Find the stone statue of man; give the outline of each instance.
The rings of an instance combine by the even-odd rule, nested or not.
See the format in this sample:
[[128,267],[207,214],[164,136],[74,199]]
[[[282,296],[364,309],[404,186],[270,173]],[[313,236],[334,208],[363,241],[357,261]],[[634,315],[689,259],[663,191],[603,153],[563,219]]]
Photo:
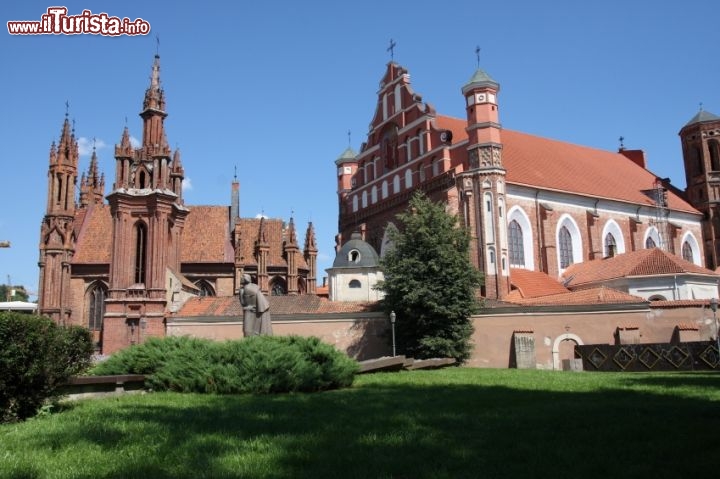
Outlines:
[[240,300],[243,310],[243,333],[245,337],[257,335],[272,335],[272,330],[271,317],[269,309],[269,303],[256,284],[252,283],[249,274],[244,274],[241,280],[241,287],[239,295]]

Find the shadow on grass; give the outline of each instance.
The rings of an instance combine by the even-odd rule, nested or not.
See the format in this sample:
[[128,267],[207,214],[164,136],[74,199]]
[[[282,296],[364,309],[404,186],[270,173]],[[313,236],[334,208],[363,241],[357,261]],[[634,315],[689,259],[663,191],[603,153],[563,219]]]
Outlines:
[[[679,388],[711,388],[720,389],[720,372],[693,372],[691,373],[684,373],[656,375],[648,375],[644,374],[635,376],[631,375],[623,381],[630,385],[645,385],[662,387],[670,389]],[[597,373],[601,375],[606,373]]]
[[[516,389],[495,385],[450,384],[428,385],[394,382],[390,384],[366,384],[352,389],[315,394],[267,396],[211,396],[158,394],[122,399],[106,407],[79,408],[68,413],[84,417],[82,421],[70,422],[60,431],[26,439],[30,451],[60,450],[68,445],[81,444],[93,452],[87,459],[91,472],[80,472],[65,476],[39,471],[29,463],[15,469],[12,479],[36,479],[48,477],[99,478],[375,478],[650,477],[693,477],[715,469],[718,449],[717,432],[720,428],[720,405],[715,401],[629,389],[608,389],[596,392],[568,392],[537,389]],[[719,387],[720,375],[686,375],[658,378],[656,385],[652,375],[622,380],[664,387]]]

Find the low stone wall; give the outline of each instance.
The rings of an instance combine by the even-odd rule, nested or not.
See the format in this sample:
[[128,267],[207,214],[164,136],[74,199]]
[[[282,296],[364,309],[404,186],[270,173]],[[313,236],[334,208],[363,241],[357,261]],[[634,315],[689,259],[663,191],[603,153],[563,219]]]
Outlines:
[[79,376],[71,377],[67,383],[59,388],[59,393],[69,399],[74,400],[95,397],[99,397],[122,394],[144,392],[145,375],[113,375],[111,376]]
[[[525,307],[489,308],[472,318],[474,328],[472,356],[465,366],[488,368],[532,368],[558,370],[563,369],[563,360],[573,359],[575,345],[592,344],[614,344],[618,342],[657,343],[670,342],[678,327],[682,325],[694,328],[692,340],[707,340],[715,335],[715,326],[710,309],[701,307],[653,308],[644,302],[632,305],[587,305],[580,307]],[[276,335],[316,336],[359,361],[392,355],[389,319],[382,313],[338,313],[332,314],[288,314],[273,316],[273,330]],[[173,318],[167,322],[167,335],[187,335],[217,340],[242,339],[242,322],[234,318],[213,317],[195,318]],[[396,329],[403,328],[403,318],[397,317]],[[624,334],[629,329],[632,333],[631,338]]]
[[[305,314],[273,316],[272,326],[274,335],[287,335],[314,336],[344,352],[358,360],[372,359],[391,354],[388,337],[390,324],[388,319],[383,313],[336,313],[311,315]],[[186,335],[222,341],[243,338],[242,322],[235,318],[213,317],[194,317],[190,318],[173,318],[167,321],[166,331],[168,336],[179,336]]]
[[[523,367],[554,370],[563,370],[563,360],[574,359],[574,345],[595,344],[642,343],[668,343],[676,339],[678,326],[693,329],[692,340],[707,340],[715,336],[715,325],[710,309],[700,307],[656,308],[648,306],[640,308],[607,307],[601,308],[597,304],[582,307],[546,308],[514,308],[486,310],[483,314],[472,317],[474,332],[473,336],[474,352],[467,366],[496,368]],[[525,354],[526,364],[522,364],[523,357],[520,353]],[[624,335],[630,329],[633,335]]]

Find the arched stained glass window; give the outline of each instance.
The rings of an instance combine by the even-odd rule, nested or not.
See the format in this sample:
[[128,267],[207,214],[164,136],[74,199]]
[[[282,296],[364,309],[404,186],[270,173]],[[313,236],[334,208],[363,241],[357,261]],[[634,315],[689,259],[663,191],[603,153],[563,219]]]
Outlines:
[[508,226],[510,261],[511,267],[525,267],[523,232],[521,227],[516,220],[512,220]]
[[682,246],[682,258],[686,260],[686,261],[693,262],[693,253],[692,248],[688,241],[685,241]]
[[617,252],[617,244],[614,236],[610,233],[608,233],[605,238],[605,257],[614,257]]
[[560,264],[561,268],[566,268],[572,264],[573,264],[573,257],[572,238],[570,233],[567,227],[563,226],[559,231],[558,235],[559,245]]
[[105,302],[107,291],[103,284],[98,283],[92,287],[88,294],[88,328],[92,331],[102,331],[103,319],[105,311]]

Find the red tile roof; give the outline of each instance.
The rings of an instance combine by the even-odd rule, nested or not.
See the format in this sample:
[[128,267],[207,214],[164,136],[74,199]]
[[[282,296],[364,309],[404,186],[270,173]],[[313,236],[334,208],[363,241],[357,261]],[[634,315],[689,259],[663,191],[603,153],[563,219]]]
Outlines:
[[646,276],[672,274],[697,274],[720,277],[718,274],[658,248],[653,248],[620,254],[613,257],[573,264],[565,270],[564,277],[570,279],[567,284],[573,289],[580,286],[626,277]]
[[109,205],[104,205],[94,204],[87,208],[80,209],[75,219],[75,224],[77,239],[75,251],[76,251],[72,261],[73,264],[107,264],[110,262],[112,242],[112,222]]
[[[379,312],[378,303],[356,302],[332,302],[327,299],[312,295],[299,295],[295,296],[267,296],[270,306],[271,315],[304,314],[360,313],[365,312]],[[175,316],[186,318],[191,317],[210,316],[223,317],[234,316],[238,317],[242,315],[240,304],[237,296],[223,296],[221,297],[199,297],[189,299]]]
[[693,307],[704,308],[709,306],[709,300],[701,300],[698,299],[694,300],[676,300],[654,301],[650,302],[650,308],[667,309]]
[[182,263],[225,263],[234,261],[234,255],[232,246],[230,242],[229,219],[229,207],[223,206],[190,206],[182,236],[181,259]]
[[[510,130],[503,129],[501,135],[503,146],[503,162],[507,172],[507,183],[572,193],[599,198],[613,199],[640,205],[652,206],[655,202],[642,190],[652,190],[657,176],[638,165],[620,153],[550,139]],[[436,119],[436,127],[453,131],[453,144],[467,139],[466,120],[438,115]],[[672,191],[668,191],[669,208],[676,210],[697,213],[696,209]]]
[[[229,206],[188,206],[189,212],[183,231],[181,254],[181,263],[234,263],[234,253],[230,239],[229,222]],[[109,205],[93,205],[78,210],[75,219],[75,233],[78,237],[73,263],[95,263],[106,264],[110,262],[112,243],[112,221]],[[287,263],[283,251],[283,246],[287,238],[287,230],[282,219],[265,219],[266,239],[269,245],[268,267],[286,267]],[[242,218],[240,224],[242,235],[242,251],[247,265],[256,265],[255,254],[255,243],[258,238],[260,219]],[[301,246],[295,262],[300,269],[308,269]]]
[[522,298],[513,300],[512,302],[524,306],[560,306],[602,304],[634,304],[646,302],[645,299],[616,290],[602,286],[597,288],[591,288],[583,290],[532,298]]
[[520,298],[531,298],[556,294],[568,293],[570,291],[557,281],[553,279],[545,273],[518,268],[511,268],[510,273],[510,277],[511,285],[518,294]]

